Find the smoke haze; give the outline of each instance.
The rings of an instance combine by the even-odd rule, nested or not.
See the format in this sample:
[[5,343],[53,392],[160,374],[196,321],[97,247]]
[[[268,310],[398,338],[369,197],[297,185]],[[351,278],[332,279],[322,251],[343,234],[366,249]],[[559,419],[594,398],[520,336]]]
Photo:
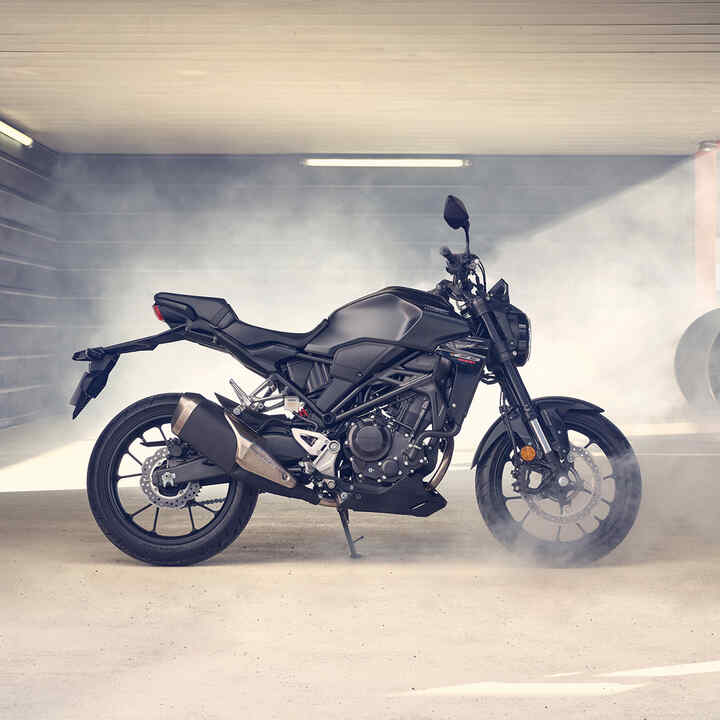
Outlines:
[[[673,350],[680,335],[695,315],[692,267],[692,177],[688,162],[673,162],[664,172],[608,193],[567,213],[556,213],[539,226],[495,235],[487,208],[496,193],[491,181],[481,186],[418,184],[410,171],[395,187],[380,187],[377,173],[343,188],[300,185],[297,171],[258,170],[235,181],[226,177],[208,189],[182,178],[145,177],[141,164],[129,181],[87,184],[87,170],[80,159],[66,169],[67,181],[82,192],[82,211],[70,215],[70,230],[92,222],[93,231],[67,235],[68,250],[67,294],[94,298],[94,327],[90,327],[83,304],[73,320],[78,347],[112,343],[161,331],[150,309],[153,293],[161,290],[226,297],[244,322],[286,331],[307,331],[341,304],[390,284],[430,288],[446,275],[438,249],[443,243],[459,250],[463,239],[444,225],[441,208],[447,191],[460,195],[470,209],[472,248],[485,262],[490,283],[503,276],[510,284],[512,302],[530,315],[533,326],[533,355],[523,374],[533,396],[555,394],[582,397],[605,407],[614,419],[632,421],[670,418],[685,411],[672,371]],[[228,392],[227,378],[233,376],[248,390],[260,381],[231,358],[184,342],[122,357],[100,402],[92,403],[83,421],[99,422],[141,396],[168,391]],[[472,447],[497,413],[497,389],[481,386],[458,445]],[[523,184],[539,180],[516,178],[518,213],[529,203]],[[396,212],[398,187],[414,213]],[[68,393],[77,377],[77,365],[68,372]],[[120,235],[118,218],[135,234]],[[556,195],[573,192],[558,185]]]

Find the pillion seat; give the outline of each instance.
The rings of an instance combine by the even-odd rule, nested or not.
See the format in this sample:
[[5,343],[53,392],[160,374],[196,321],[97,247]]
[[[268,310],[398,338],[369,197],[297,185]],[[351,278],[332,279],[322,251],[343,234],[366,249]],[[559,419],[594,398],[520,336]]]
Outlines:
[[281,344],[299,349],[304,348],[307,343],[326,327],[327,319],[307,333],[290,333],[262,328],[245,323],[238,319],[235,313],[227,301],[221,298],[161,292],[154,295],[154,299],[166,322],[171,325],[184,323],[188,319],[202,319],[218,329],[223,331],[242,344],[249,347],[270,344]]

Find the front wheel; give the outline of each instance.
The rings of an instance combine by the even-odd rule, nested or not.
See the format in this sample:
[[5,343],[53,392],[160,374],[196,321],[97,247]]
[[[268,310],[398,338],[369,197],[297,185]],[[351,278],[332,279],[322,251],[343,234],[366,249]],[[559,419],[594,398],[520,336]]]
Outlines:
[[226,476],[217,484],[202,487],[197,483],[187,483],[183,486],[152,482],[154,470],[172,469],[173,462],[198,456],[194,450],[173,436],[170,425],[180,394],[164,394],[150,397],[131,405],[110,421],[96,442],[88,467],[87,488],[91,510],[101,530],[114,545],[125,553],[146,563],[160,565],[185,565],[203,561],[225,549],[244,529],[255,508],[258,493],[239,481]]
[[588,564],[606,555],[621,543],[635,522],[641,499],[641,475],[637,460],[628,441],[619,429],[604,416],[570,411],[564,418],[570,443],[571,470],[562,479],[562,489],[543,481],[541,468],[534,468],[514,457],[515,449],[506,434],[493,447],[487,460],[476,472],[476,493],[479,509],[492,534],[509,549],[542,564],[561,566]]

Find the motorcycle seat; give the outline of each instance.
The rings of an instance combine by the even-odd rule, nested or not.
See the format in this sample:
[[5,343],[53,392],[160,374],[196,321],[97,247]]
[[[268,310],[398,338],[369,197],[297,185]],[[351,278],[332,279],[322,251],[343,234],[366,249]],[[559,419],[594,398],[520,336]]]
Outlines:
[[164,292],[154,295],[155,302],[167,320],[169,315],[180,308],[189,308],[194,316],[188,319],[200,319],[223,331],[242,344],[249,347],[272,344],[280,344],[299,349],[303,347],[327,326],[327,320],[323,320],[318,326],[305,333],[294,333],[272,330],[251,325],[240,321],[228,302],[222,298],[188,295]]

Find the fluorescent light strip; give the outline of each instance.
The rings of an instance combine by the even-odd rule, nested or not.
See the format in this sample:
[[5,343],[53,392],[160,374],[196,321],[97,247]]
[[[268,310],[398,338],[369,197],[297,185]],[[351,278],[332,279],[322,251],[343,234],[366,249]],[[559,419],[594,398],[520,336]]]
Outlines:
[[469,161],[461,158],[425,158],[417,157],[413,158],[391,157],[361,157],[349,158],[335,157],[333,158],[306,158],[301,161],[303,165],[315,167],[383,167],[406,168],[456,168],[470,165]]
[[7,124],[1,121],[0,122],[0,132],[26,147],[30,147],[33,143],[33,139],[27,135]]

